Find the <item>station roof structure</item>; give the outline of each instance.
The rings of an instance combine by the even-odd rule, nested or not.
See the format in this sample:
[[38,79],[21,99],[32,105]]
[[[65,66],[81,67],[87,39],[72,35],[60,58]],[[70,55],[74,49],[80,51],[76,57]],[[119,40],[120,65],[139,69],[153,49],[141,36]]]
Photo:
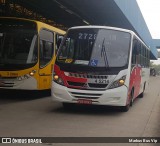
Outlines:
[[[118,27],[133,30],[151,49],[151,59],[158,59],[158,54],[156,46],[157,45],[160,46],[160,40],[157,40],[155,45],[150,33],[144,20],[137,3],[136,0],[99,0],[101,1],[95,0],[40,0],[0,0],[3,1],[8,1],[8,5],[13,8],[9,11],[21,11],[21,14],[16,12],[16,15],[12,13],[8,14],[6,12],[2,15],[12,15],[20,17],[30,17],[30,18],[34,17],[38,20],[47,20],[45,21],[54,25],[62,26],[66,29],[73,26],[88,25],[100,25]],[[19,10],[18,7],[20,6],[24,7]]]

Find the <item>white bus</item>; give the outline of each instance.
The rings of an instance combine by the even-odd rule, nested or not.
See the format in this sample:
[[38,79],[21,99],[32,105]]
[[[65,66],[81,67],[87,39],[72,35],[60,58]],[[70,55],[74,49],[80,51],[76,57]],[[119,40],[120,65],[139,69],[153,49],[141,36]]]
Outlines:
[[150,50],[145,44],[133,31],[124,29],[111,27],[101,26],[80,26],[78,27],[73,27],[68,30],[66,35],[61,44],[60,49],[59,49],[54,67],[52,86],[52,99],[57,101],[62,102],[64,107],[68,107],[76,103],[81,104],[95,104],[99,105],[120,106],[123,111],[127,111],[133,102],[136,97],[142,97],[145,89],[148,84],[150,71],[149,67],[150,57]]

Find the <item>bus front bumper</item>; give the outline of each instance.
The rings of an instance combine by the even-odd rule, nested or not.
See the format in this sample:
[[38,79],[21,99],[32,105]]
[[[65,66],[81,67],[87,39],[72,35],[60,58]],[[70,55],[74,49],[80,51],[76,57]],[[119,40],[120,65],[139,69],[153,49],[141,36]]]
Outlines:
[[17,78],[9,79],[11,78],[5,79],[0,79],[0,89],[11,89],[26,90],[35,90],[39,89],[37,87],[37,80],[35,78],[31,77],[30,78],[22,80],[17,80]]
[[98,105],[102,105],[119,106],[126,106],[127,100],[127,96],[128,90],[126,86],[122,86],[117,88],[112,89],[108,89],[104,91],[86,90],[74,89],[68,88],[64,86],[58,84],[54,82],[53,82],[52,86],[51,91],[52,96],[51,97],[53,101],[63,102],[72,103],[83,103],[80,101],[89,101],[87,102],[83,102],[84,104],[86,103]]

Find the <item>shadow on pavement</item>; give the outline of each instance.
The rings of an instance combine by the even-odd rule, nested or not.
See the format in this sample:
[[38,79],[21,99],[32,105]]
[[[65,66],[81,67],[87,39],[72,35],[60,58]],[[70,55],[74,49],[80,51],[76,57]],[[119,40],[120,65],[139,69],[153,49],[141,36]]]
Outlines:
[[34,91],[18,90],[14,90],[0,89],[0,104],[2,104],[8,102],[24,101],[25,100],[32,100],[45,97],[50,96],[50,90],[40,91]]
[[105,114],[109,115],[113,115],[129,113],[132,108],[136,108],[135,106],[139,100],[142,100],[142,98],[138,98],[138,96],[134,101],[133,106],[130,106],[130,108],[128,112],[122,112],[121,107],[115,106],[98,105],[88,105],[78,104],[74,104],[68,107],[63,107],[62,103],[55,108],[50,111],[51,112],[56,112],[62,114],[66,113],[73,114],[88,114],[93,115],[91,114],[96,115],[94,114],[100,115],[98,114],[102,115]]
[[56,112],[62,114],[68,113],[71,114],[82,114],[97,115],[109,114],[113,115],[118,114],[123,114],[123,111],[122,113],[120,107],[111,106],[95,105],[80,105],[76,104],[71,107],[69,108],[63,108],[63,106],[59,107],[56,108],[51,111],[52,112]]

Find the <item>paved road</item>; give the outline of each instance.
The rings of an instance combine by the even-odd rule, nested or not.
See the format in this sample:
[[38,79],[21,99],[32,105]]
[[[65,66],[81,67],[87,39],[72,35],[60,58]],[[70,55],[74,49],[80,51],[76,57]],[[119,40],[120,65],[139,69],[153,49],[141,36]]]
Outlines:
[[[43,96],[40,96],[34,93],[25,93],[16,91],[16,92],[0,91],[0,137],[6,136],[11,137],[21,136],[28,137],[26,136],[59,137],[123,137],[146,137],[144,136],[152,137],[156,137],[160,136],[160,77],[150,77],[150,84],[148,89],[145,93],[143,98],[137,98],[132,106],[128,112],[120,112],[119,108],[103,107],[105,106],[81,107],[75,108],[72,110],[63,110],[61,103],[53,103],[50,98],[47,94],[43,94]],[[96,145],[100,146],[111,145],[118,145],[116,144],[77,144],[75,145],[83,145],[92,146]],[[53,144],[55,146],[67,145],[68,146],[74,146],[75,144]],[[146,144],[141,144],[137,143],[131,145],[148,145]],[[121,144],[126,146],[129,144]],[[43,144],[46,145],[52,145],[50,144]]]

